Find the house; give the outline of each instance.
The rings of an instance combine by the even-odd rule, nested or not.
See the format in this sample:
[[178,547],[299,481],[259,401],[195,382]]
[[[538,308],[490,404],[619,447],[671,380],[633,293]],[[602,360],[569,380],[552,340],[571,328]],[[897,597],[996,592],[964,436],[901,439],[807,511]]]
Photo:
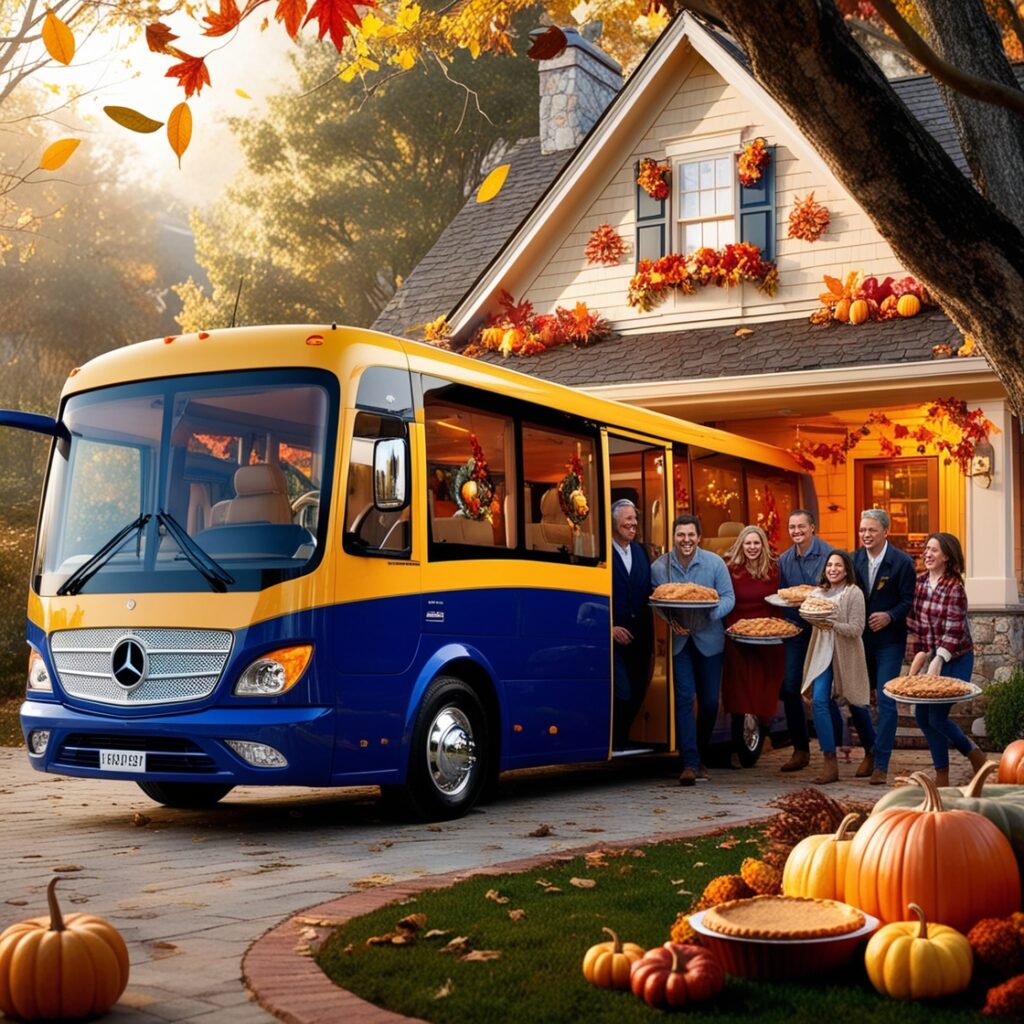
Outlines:
[[[471,198],[374,324],[398,335],[444,314],[457,349],[500,310],[503,292],[545,314],[583,303],[609,320],[617,336],[580,349],[565,346],[507,362],[520,371],[811,454],[821,534],[836,547],[854,549],[860,509],[885,506],[893,518],[891,541],[917,555],[930,530],[948,530],[964,541],[978,682],[1005,678],[1024,655],[1021,548],[1024,465],[1019,427],[996,376],[935,305],[925,305],[918,315],[860,323],[810,323],[828,274],[841,280],[855,270],[882,280],[907,276],[888,244],[771,96],[757,83],[736,44],[716,26],[686,12],[675,20],[624,85],[615,62],[572,30],[564,54],[540,65],[541,137],[520,142],[505,159],[511,170],[498,197],[482,205]],[[676,289],[647,311],[628,303],[629,288],[640,258],[753,241],[777,264],[779,283],[774,295],[763,294],[751,280],[732,287],[697,287],[690,295]],[[693,508],[708,521],[756,521],[757,513],[723,464],[693,486]],[[933,80],[919,75],[892,83],[901,100],[962,168],[966,167]],[[951,396],[991,422],[986,459],[961,466],[941,447],[962,435],[941,410]],[[826,233],[814,242],[788,237],[790,212],[811,192],[831,217]],[[628,243],[625,255],[612,265],[590,264],[583,252],[594,230],[606,223]],[[752,191],[736,182],[736,156],[754,139],[764,139],[771,159]],[[670,167],[669,198],[655,201],[636,185],[638,162],[647,157]]]

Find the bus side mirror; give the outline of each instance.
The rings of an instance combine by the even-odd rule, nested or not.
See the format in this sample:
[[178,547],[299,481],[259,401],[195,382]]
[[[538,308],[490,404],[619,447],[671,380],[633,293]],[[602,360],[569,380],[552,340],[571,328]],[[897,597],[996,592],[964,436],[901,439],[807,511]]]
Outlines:
[[397,438],[386,438],[375,441],[373,462],[374,496],[374,504],[377,509],[383,511],[395,511],[403,509],[407,504],[408,451],[406,439]]
[[51,417],[43,415],[14,410],[0,410],[0,426],[8,426],[54,437],[67,436],[67,429]]

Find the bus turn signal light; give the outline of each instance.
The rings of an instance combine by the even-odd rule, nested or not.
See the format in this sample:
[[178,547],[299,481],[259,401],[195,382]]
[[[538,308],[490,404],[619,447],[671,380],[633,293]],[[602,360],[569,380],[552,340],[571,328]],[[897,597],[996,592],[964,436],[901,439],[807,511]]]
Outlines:
[[287,692],[300,680],[310,661],[313,649],[312,645],[299,645],[282,648],[265,653],[251,663],[242,673],[235,687],[234,694],[241,696],[275,696]]

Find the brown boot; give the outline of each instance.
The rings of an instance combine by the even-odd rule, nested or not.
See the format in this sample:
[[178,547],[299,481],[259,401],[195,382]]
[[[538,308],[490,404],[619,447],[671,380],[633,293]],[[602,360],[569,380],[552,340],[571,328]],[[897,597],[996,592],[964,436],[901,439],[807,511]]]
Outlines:
[[944,768],[935,768],[935,782],[938,787],[949,787],[949,767]]
[[824,765],[822,773],[812,781],[818,786],[837,782],[839,777],[837,757],[835,753],[823,753]]
[[866,778],[872,775],[874,768],[874,756],[872,752],[866,752],[855,773],[855,778]]
[[877,768],[875,768],[872,772],[870,779],[870,785],[886,785],[887,781],[887,772]]
[[809,765],[810,758],[809,751],[794,749],[790,758],[780,769],[783,772],[793,772],[801,770]]
[[968,755],[972,770],[976,774],[987,762],[987,756],[979,747],[975,746]]

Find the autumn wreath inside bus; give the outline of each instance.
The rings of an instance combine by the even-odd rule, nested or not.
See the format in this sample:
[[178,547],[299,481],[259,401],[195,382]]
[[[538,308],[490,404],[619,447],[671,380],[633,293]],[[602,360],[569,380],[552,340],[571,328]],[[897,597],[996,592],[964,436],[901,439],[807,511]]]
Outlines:
[[[69,376],[55,419],[26,412],[0,413],[0,423],[52,435],[27,600],[28,679],[20,716],[30,763],[44,772],[136,782],[150,798],[169,806],[212,806],[237,785],[380,786],[388,799],[421,818],[464,814],[501,770],[617,757],[612,731],[610,507],[628,495],[638,509],[639,538],[651,558],[667,550],[672,515],[690,509],[703,515],[708,538],[733,521],[781,520],[809,497],[788,455],[768,445],[603,400],[415,342],[334,326],[240,328],[144,342],[101,356]],[[668,627],[656,626],[646,697],[625,729],[630,750],[675,750]]]

